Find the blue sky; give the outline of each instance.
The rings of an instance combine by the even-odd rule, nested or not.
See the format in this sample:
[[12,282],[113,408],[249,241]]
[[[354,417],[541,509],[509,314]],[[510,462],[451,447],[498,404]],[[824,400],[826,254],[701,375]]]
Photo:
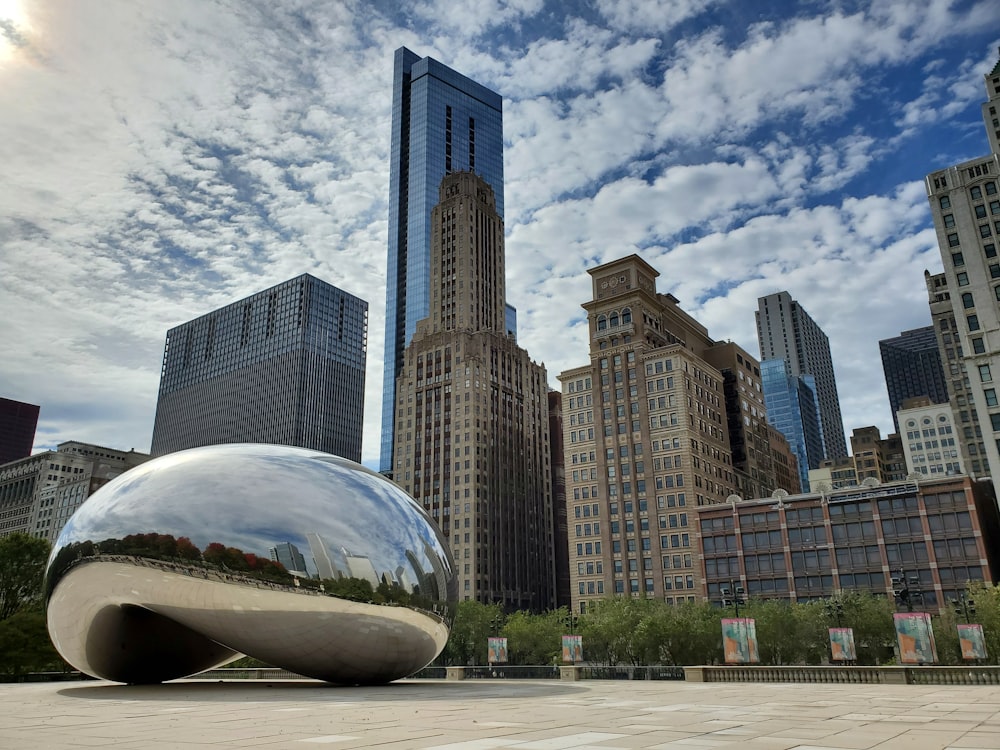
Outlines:
[[922,272],[941,270],[922,178],[929,172],[988,151],[978,105],[986,98],[982,78],[998,61],[1000,5],[994,1],[650,0],[419,2],[301,2],[178,0],[167,2],[0,0],[0,395],[42,405],[36,449],[70,439],[148,451],[166,329],[305,271],[368,300],[370,315],[363,461],[377,466],[384,318],[392,51],[402,45],[439,59],[504,96],[507,297],[519,310],[519,342],[547,367],[551,386],[560,371],[587,362],[586,326],[579,305],[590,298],[589,267],[636,251],[660,272],[659,290],[672,293],[714,336],[758,352],[753,315],[760,295],[787,289],[830,336],[846,429],[873,424],[892,430],[877,341],[930,323]]

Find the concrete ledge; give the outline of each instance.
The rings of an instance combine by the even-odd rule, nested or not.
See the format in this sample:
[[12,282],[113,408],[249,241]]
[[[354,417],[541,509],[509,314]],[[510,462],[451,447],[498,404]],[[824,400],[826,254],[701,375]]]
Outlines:
[[581,667],[573,665],[563,665],[559,667],[560,677],[560,681],[577,681],[581,679]]
[[684,666],[684,679],[688,682],[706,682],[704,671],[705,671],[705,667],[701,666]]
[[446,680],[465,680],[465,667],[461,666],[450,666],[446,668]]

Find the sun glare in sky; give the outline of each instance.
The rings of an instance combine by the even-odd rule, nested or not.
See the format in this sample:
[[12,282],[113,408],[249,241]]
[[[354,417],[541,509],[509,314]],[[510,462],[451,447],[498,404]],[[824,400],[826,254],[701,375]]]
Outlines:
[[19,47],[23,45],[23,40],[29,30],[27,14],[24,10],[24,0],[0,0],[0,63],[9,62],[14,58]]

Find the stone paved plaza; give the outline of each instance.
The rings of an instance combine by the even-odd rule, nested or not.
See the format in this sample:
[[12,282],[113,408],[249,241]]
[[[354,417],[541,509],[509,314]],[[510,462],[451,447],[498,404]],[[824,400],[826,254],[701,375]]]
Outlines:
[[894,749],[1000,748],[1000,687],[694,683],[674,682],[445,681],[421,680],[369,688],[336,687],[308,681],[240,682],[181,681],[157,686],[129,687],[101,682],[0,685],[0,747],[5,750],[89,747],[142,748],[307,747],[449,750],[527,750],[672,748],[753,750]]

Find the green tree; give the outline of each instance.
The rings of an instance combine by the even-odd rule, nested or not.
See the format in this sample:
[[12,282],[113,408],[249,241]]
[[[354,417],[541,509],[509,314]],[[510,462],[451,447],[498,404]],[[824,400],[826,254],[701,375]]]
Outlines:
[[957,665],[962,663],[961,648],[956,625],[959,621],[955,614],[949,607],[945,607],[940,614],[932,616],[932,626],[938,659],[938,664],[945,665]]
[[557,664],[561,659],[561,635],[567,631],[568,611],[563,608],[539,614],[524,612],[514,612],[507,618],[502,634],[508,638],[508,654],[511,664],[540,665]]
[[45,568],[50,549],[48,541],[17,532],[0,538],[0,621],[5,620],[24,608],[35,606],[40,606]]
[[843,605],[842,626],[852,628],[859,664],[872,665],[884,663],[892,658],[895,636],[893,603],[885,597],[854,590],[841,592],[835,600]]
[[470,599],[457,604],[448,642],[442,654],[441,659],[445,665],[487,665],[488,638],[501,630],[505,621],[500,605],[486,605]]
[[970,584],[967,590],[967,599],[974,601],[975,611],[975,616],[969,618],[974,622],[982,625],[987,653],[987,663],[994,664],[1000,664],[1000,586],[980,582]]
[[722,661],[721,610],[706,602],[687,602],[667,608],[666,625],[659,644],[659,661],[666,664],[677,665],[711,664]]
[[613,665],[625,664],[642,665],[649,639],[636,638],[644,619],[650,615],[650,600],[614,597],[598,601],[593,610],[581,619],[580,628],[588,660]]
[[39,607],[21,610],[0,622],[0,674],[17,679],[26,672],[62,669],[65,665],[53,646],[47,632],[45,615]]

